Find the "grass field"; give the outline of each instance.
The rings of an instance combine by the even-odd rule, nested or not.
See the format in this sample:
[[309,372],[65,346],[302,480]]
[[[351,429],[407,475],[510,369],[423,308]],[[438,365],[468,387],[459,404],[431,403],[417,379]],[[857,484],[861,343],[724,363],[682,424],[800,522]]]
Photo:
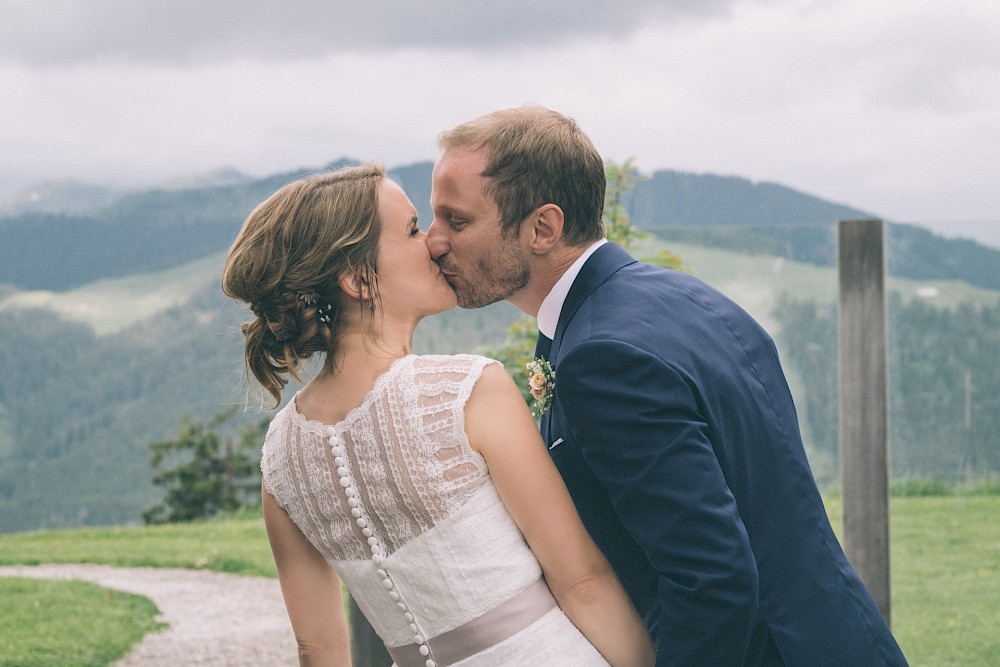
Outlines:
[[225,253],[218,253],[168,270],[136,274],[121,278],[99,280],[65,292],[37,291],[20,292],[0,300],[0,311],[9,308],[38,308],[50,310],[67,319],[88,324],[100,335],[115,333],[138,321],[152,316],[168,308],[181,305],[189,301],[192,295],[210,285],[218,284]]
[[276,573],[262,521],[257,514],[190,523],[30,532],[0,536],[0,565],[55,563],[88,563],[118,566],[204,569],[237,574],[275,577]]
[[[990,667],[1000,664],[1000,561],[1000,495],[956,495],[943,497],[893,497],[891,507],[892,627],[912,667]],[[248,575],[275,576],[261,518],[249,516],[183,525],[93,529],[28,533],[0,536],[0,565],[66,562],[138,566],[202,568]],[[76,583],[27,581],[0,577],[0,667],[55,664],[47,661],[34,661],[39,645],[49,641],[56,626],[69,647],[87,642],[87,635],[97,634],[91,624],[92,608],[81,609],[80,589]],[[119,606],[127,611],[119,616],[100,621],[100,635],[110,635],[127,646],[153,627],[142,625],[153,617],[136,611],[130,595],[96,591],[102,611]],[[840,502],[830,497],[828,507],[835,529],[839,529]],[[90,662],[59,661],[59,665],[95,666],[108,664],[99,656]],[[50,611],[44,619],[32,611],[37,600]]]
[[[962,495],[942,497],[893,497],[890,505],[891,609],[892,629],[912,667],[986,667],[1000,665],[1000,637],[996,632],[1000,621],[1000,495]],[[835,530],[840,534],[840,501],[836,498],[826,501]]]

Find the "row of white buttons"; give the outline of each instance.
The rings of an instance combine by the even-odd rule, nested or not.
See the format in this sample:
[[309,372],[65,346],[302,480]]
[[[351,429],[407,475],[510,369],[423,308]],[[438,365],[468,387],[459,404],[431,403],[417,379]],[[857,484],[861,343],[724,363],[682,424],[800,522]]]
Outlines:
[[436,663],[430,654],[430,650],[424,638],[420,633],[413,616],[397,591],[389,574],[383,567],[385,559],[385,552],[383,548],[364,514],[363,509],[346,465],[346,459],[342,441],[334,428],[330,427],[328,431],[331,450],[340,480],[340,485],[344,490],[351,513],[366,539],[372,554],[371,559],[378,567],[377,574],[383,578],[383,584],[390,598],[395,602],[407,621],[420,654],[428,658],[425,663],[425,667],[436,667]]

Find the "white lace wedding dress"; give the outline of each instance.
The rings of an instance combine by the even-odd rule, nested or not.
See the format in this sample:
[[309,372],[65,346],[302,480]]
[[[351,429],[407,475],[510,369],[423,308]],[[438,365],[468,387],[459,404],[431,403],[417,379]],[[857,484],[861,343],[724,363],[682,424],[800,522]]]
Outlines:
[[488,359],[474,355],[440,356],[410,356],[397,360],[376,382],[360,405],[334,426],[304,419],[293,400],[274,418],[266,437],[261,465],[267,490],[340,575],[355,600],[386,645],[398,667],[490,667],[499,665],[581,667],[607,664],[557,606],[545,586],[538,563],[499,498],[488,473],[485,460],[470,448],[464,429],[464,406]]

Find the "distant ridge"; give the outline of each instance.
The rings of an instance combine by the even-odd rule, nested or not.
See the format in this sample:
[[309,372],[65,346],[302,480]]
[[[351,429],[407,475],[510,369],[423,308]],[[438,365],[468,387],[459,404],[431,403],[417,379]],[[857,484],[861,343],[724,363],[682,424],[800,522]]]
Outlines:
[[638,182],[631,203],[632,224],[645,229],[655,229],[663,227],[679,227],[733,225],[757,225],[816,224],[831,223],[841,219],[871,218],[872,214],[844,205],[831,202],[775,183],[765,182],[754,182],[744,178],[661,170]]
[[40,183],[21,190],[0,200],[0,216],[9,217],[30,214],[49,214],[86,215],[99,210],[110,204],[129,189],[122,187],[85,183],[73,180],[54,180]]
[[213,187],[223,187],[248,183],[256,179],[230,167],[223,167],[202,174],[180,177],[168,180],[150,187],[149,189],[180,190]]
[[97,212],[130,193],[148,190],[183,190],[222,187],[245,184],[256,179],[230,167],[223,167],[205,173],[171,179],[145,187],[132,187],[87,183],[75,180],[52,180],[25,188],[13,194],[0,199],[0,217],[10,217],[29,214],[79,215],[84,216]]

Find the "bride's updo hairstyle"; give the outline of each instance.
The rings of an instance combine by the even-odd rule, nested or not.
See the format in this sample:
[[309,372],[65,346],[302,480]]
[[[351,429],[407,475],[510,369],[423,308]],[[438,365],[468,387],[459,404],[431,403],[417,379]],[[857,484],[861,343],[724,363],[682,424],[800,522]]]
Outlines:
[[343,272],[350,272],[360,292],[363,284],[365,297],[360,301],[361,317],[366,334],[373,335],[375,307],[378,297],[376,267],[380,226],[377,214],[379,187],[386,172],[380,164],[374,163],[311,176],[285,185],[262,203],[247,217],[227,256],[221,282],[224,294],[248,304],[255,318],[241,326],[245,339],[245,366],[272,398],[274,408],[281,404],[281,392],[291,377],[301,381],[298,373],[303,363],[317,353],[334,354],[347,302],[337,282]]

